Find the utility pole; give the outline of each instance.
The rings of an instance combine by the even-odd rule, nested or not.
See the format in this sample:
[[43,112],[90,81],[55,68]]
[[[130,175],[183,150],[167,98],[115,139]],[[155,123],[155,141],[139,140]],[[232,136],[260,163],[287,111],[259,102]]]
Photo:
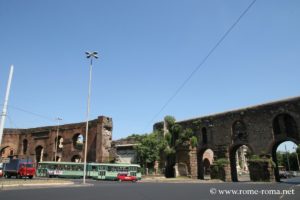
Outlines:
[[6,92],[3,108],[1,115],[0,130],[0,147],[2,144],[2,139],[3,131],[5,123],[5,121],[7,113],[7,107],[9,96],[11,83],[13,74],[14,67],[12,64],[10,68],[9,78],[7,84]]

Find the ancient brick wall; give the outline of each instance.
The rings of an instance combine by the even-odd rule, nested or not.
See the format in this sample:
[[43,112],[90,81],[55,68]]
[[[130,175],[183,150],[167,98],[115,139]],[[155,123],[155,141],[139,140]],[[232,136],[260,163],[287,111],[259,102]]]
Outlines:
[[[252,154],[259,155],[271,156],[276,163],[276,150],[279,144],[285,141],[292,141],[299,145],[300,141],[300,97],[296,97],[279,101],[241,109],[192,119],[176,122],[186,128],[190,128],[194,131],[194,135],[198,137],[198,142],[197,157],[189,163],[198,163],[198,177],[203,177],[203,157],[206,150],[211,148],[215,159],[224,158],[230,161],[232,180],[236,181],[235,153],[237,149],[243,145],[245,145],[251,150]],[[162,129],[162,122],[154,124],[154,129]],[[176,157],[180,156],[180,152]],[[182,160],[180,157],[178,160]],[[193,168],[191,171],[195,171]]]
[[[38,162],[41,161],[51,161],[55,160],[55,154],[56,156],[56,160],[63,161],[72,161],[83,162],[84,154],[84,145],[85,139],[86,123],[82,121],[82,123],[59,125],[58,139],[57,136],[57,126],[52,126],[35,128],[25,129],[4,129],[3,139],[1,147],[2,153],[2,157],[6,157],[11,154],[16,157],[25,158],[30,158]],[[88,147],[87,162],[108,162],[109,158],[109,151],[111,146],[112,136],[112,127],[113,129],[112,118],[101,116],[96,119],[89,121]]]

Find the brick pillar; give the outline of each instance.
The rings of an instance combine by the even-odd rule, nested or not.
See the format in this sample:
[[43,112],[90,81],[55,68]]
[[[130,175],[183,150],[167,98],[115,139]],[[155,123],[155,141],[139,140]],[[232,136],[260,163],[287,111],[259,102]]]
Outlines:
[[231,171],[231,169],[230,164],[226,164],[228,165],[224,166],[225,176],[225,182],[232,182]]
[[191,172],[190,170],[191,178],[196,179],[198,178],[198,170],[197,155],[197,150],[198,149],[194,148],[192,149],[191,149],[189,153],[190,162],[190,166]]

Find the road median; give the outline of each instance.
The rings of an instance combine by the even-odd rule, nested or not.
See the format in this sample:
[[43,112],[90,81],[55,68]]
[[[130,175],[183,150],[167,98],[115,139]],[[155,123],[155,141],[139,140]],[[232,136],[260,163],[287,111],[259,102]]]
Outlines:
[[22,187],[30,187],[53,186],[59,186],[74,185],[74,182],[73,182],[69,180],[50,179],[37,180],[31,179],[33,180],[25,179],[18,179],[14,180],[10,179],[0,179],[0,187],[1,189],[5,189],[17,187],[17,188]]

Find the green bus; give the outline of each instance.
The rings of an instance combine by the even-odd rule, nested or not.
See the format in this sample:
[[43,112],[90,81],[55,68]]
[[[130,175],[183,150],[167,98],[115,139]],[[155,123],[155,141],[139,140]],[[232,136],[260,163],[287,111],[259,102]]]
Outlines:
[[[120,173],[127,173],[132,176],[136,176],[138,180],[141,180],[141,170],[140,165],[136,164],[121,164],[113,163],[87,163],[86,176],[93,179],[100,180],[117,180],[117,175]],[[46,162],[42,162],[38,163],[38,166],[36,172],[38,177],[46,177],[53,178],[51,177],[70,178],[83,178],[84,163],[66,162],[58,162],[48,161]]]
[[[136,180],[141,180],[141,169],[140,165],[136,164],[107,163],[89,163],[88,165],[87,176],[99,180],[117,180],[117,177],[119,173],[125,173],[131,176],[134,176],[138,179]],[[97,175],[93,172],[94,170],[92,169],[97,169]]]

